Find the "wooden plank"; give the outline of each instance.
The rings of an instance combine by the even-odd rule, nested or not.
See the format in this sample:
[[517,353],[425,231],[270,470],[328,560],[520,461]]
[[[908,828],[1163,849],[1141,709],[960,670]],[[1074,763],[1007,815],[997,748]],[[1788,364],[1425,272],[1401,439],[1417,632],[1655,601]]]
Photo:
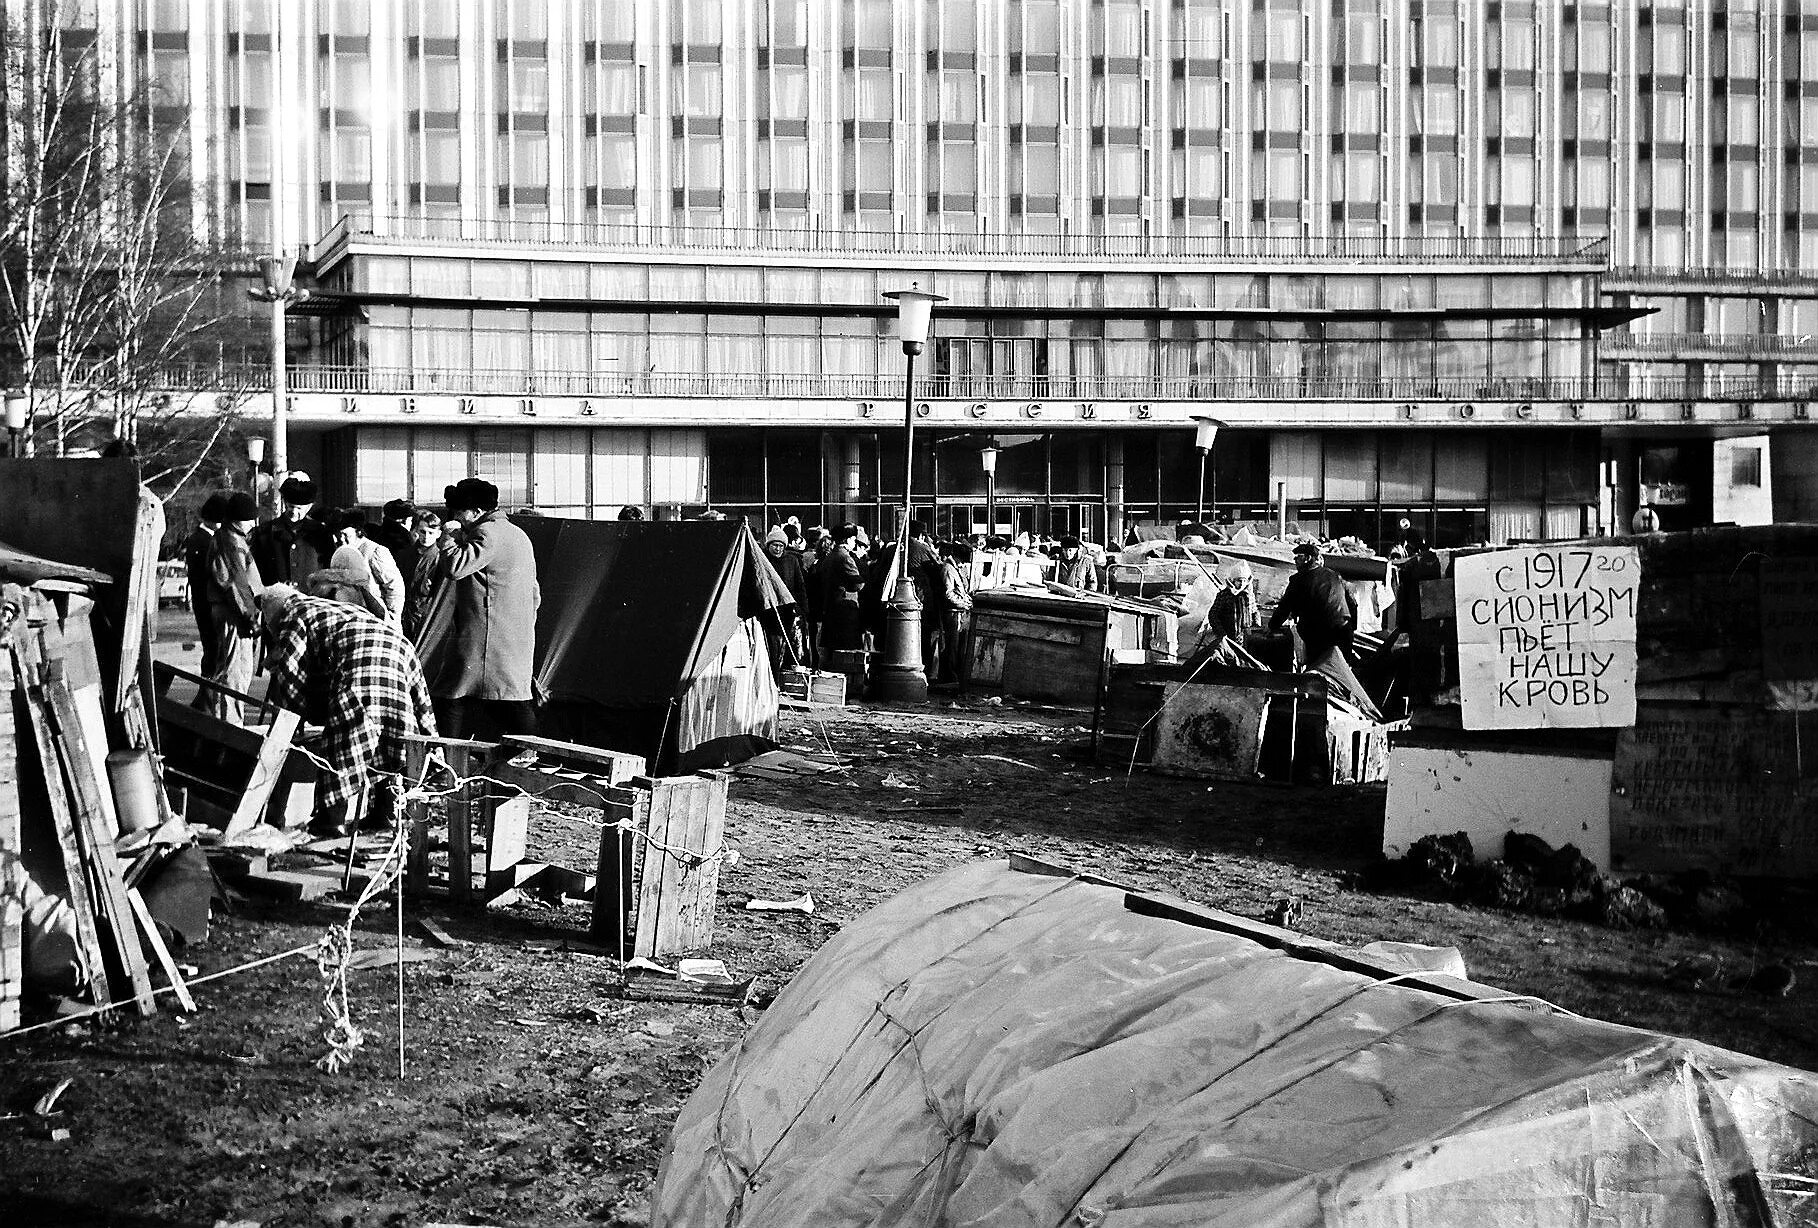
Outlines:
[[157,1012],[143,949],[139,942],[114,844],[117,832],[108,826],[98,800],[105,787],[95,776],[73,693],[62,677],[58,662],[46,665],[48,677],[44,690],[56,720],[58,740],[64,752],[64,768],[71,785],[75,804],[72,808],[78,841],[82,846],[107,936],[111,938],[136,1011],[144,1017]]
[[610,769],[606,774],[611,783],[617,784],[645,774],[647,770],[647,762],[644,756],[595,747],[526,735],[506,735],[503,740],[508,756],[514,747],[528,749],[562,760],[601,765]]
[[[654,944],[655,955],[671,954],[683,949],[679,944],[679,917],[684,869],[683,861],[671,852],[658,850],[658,860],[650,866],[660,874],[659,895]],[[700,789],[700,780],[696,777],[666,778],[656,793],[668,813],[661,841],[672,848],[684,848],[690,818]]]
[[274,710],[272,722],[259,747],[249,778],[224,834],[228,836],[240,834],[258,825],[263,819],[274,788],[284,767],[302,719],[294,712],[279,708]]
[[488,765],[484,773],[500,782],[516,787],[540,799],[597,807],[601,805],[608,790],[615,785],[608,777],[579,774],[579,778],[560,776],[548,769],[515,765],[501,759]]
[[643,868],[638,877],[638,901],[633,956],[653,959],[656,952],[656,937],[662,885],[662,854],[650,841],[662,841],[667,832],[668,809],[657,801],[660,795],[651,781],[641,780],[634,785],[637,797],[633,832],[648,839],[638,841],[643,847]]
[[703,859],[699,865],[683,865],[675,911],[677,922],[675,934],[676,950],[702,949],[711,946],[719,875],[719,862],[716,855],[722,848],[728,779],[724,772],[702,773],[702,786],[696,790],[686,824],[683,847]]
[[135,888],[127,892],[127,898],[145,941],[149,945],[173,992],[186,1012],[195,1013],[197,1006],[141,895]]
[[0,651],[0,1033],[20,1026],[20,1000],[23,989],[23,898],[25,873],[20,858],[22,847],[20,827],[21,814],[17,784],[17,737],[13,708],[14,683],[11,652]]
[[269,869],[261,873],[251,874],[239,881],[238,886],[289,901],[314,902],[340,889],[341,877],[338,871],[318,874],[306,872]]
[[108,1002],[107,967],[103,954],[94,901],[90,892],[64,782],[46,712],[34,698],[28,680],[35,672],[42,651],[35,634],[28,630],[14,638],[15,693],[23,698],[38,760],[39,772],[44,784],[66,880],[66,898],[75,916],[78,945],[91,976],[91,999],[98,1005]]
[[461,782],[446,801],[449,890],[451,899],[463,903],[471,897],[473,889],[472,842],[472,823],[476,785],[469,780],[474,754],[468,747],[450,746],[444,749],[449,765]]
[[[428,806],[425,800],[413,799],[404,804],[404,820],[407,826],[407,843],[405,888],[408,893],[421,894],[428,885],[429,856]],[[415,787],[423,782],[427,758],[428,746],[417,738],[406,741],[404,778],[408,785]]]
[[101,686],[96,683],[72,688],[74,703],[88,756],[89,768],[99,785],[97,796],[107,832],[116,834],[121,831],[106,764],[108,741]]
[[493,805],[486,851],[485,866],[488,873],[506,869],[524,860],[526,855],[529,822],[532,812],[531,798],[519,796],[499,802]]

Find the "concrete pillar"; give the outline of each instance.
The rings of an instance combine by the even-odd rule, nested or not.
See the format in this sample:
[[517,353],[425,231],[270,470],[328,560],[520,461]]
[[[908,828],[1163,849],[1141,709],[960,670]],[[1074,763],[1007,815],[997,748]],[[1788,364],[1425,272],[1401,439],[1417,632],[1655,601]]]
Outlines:
[[1121,434],[1110,434],[1106,440],[1104,453],[1105,473],[1105,501],[1106,523],[1104,544],[1113,551],[1123,544],[1125,533],[1125,486],[1124,441]]

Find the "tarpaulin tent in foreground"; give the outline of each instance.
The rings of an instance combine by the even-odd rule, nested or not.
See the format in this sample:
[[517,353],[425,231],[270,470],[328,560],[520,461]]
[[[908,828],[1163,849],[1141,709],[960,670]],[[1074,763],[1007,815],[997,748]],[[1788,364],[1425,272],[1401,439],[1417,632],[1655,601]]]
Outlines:
[[712,1071],[679,1116],[653,1199],[653,1225],[1137,1226],[1718,1225],[1808,1223],[1818,1150],[1818,1076],[1697,1043],[1578,1017],[1433,973],[1399,981],[1336,948],[1313,950],[1286,931],[1080,879],[1029,873],[995,862],[966,865],[909,889],[840,931],[797,975],[737,1050]]
[[749,531],[738,521],[599,522],[523,516],[514,520],[532,539],[542,593],[537,630],[536,690],[542,699],[543,731],[558,738],[644,755],[655,773],[687,772],[742,760],[773,745],[778,699],[761,623],[792,599]]

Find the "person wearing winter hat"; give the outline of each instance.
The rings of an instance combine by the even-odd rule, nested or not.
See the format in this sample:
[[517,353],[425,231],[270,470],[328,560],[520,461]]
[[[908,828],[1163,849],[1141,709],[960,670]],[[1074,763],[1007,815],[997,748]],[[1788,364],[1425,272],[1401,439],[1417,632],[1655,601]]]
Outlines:
[[449,516],[458,525],[440,543],[442,573],[454,583],[454,609],[447,655],[429,684],[445,736],[465,737],[483,714],[503,734],[535,734],[536,716],[532,683],[536,624],[540,593],[534,553],[528,535],[498,512],[499,492],[494,484],[472,476],[446,489]]
[[282,507],[278,517],[256,528],[248,538],[262,583],[281,583],[297,584],[320,567],[332,548],[326,526],[312,514],[319,494],[316,483],[303,474],[293,474],[280,485],[279,492]]
[[804,661],[800,627],[806,614],[808,582],[806,571],[801,556],[789,548],[789,538],[782,527],[776,526],[767,531],[763,545],[765,553],[794,601],[794,610],[782,612],[779,631],[766,633],[772,640],[772,667],[780,675],[784,669],[800,665]]
[[1066,536],[1060,539],[1057,557],[1056,581],[1060,583],[1082,591],[1097,592],[1103,588],[1096,568],[1091,560],[1083,555],[1081,539],[1073,536]]
[[[209,607],[207,582],[210,550],[214,535],[222,520],[227,500],[227,493],[216,491],[207,497],[198,511],[198,524],[182,542],[181,555],[185,569],[189,603],[196,623],[202,654],[199,672],[206,678],[214,672],[216,650]],[[203,698],[199,693],[197,699],[198,706]]]
[[415,557],[412,535],[412,527],[417,508],[408,500],[397,498],[386,502],[382,508],[382,523],[368,534],[369,538],[390,552],[400,574],[404,574],[408,565]]
[[[207,596],[214,641],[213,669],[208,675],[211,680],[235,693],[244,693],[251,685],[255,664],[255,641],[259,620],[258,597],[263,588],[247,536],[257,522],[257,505],[251,493],[235,492],[226,496],[221,509],[221,522],[211,539],[208,557]],[[211,691],[202,707],[213,715],[238,724],[244,721],[239,699],[219,691]]]
[[364,571],[367,582],[360,603],[380,617],[401,625],[405,599],[405,583],[391,552],[367,535],[368,526],[364,514],[356,508],[339,509],[329,515],[328,524],[336,548],[328,564],[328,570],[344,570],[357,574]]

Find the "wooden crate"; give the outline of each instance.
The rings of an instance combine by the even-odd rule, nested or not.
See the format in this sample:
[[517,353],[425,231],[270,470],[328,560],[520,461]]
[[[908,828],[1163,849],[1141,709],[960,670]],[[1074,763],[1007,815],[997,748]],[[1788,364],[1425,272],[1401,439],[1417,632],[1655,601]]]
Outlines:
[[[633,936],[633,955],[651,959],[711,946],[719,873],[718,855],[722,848],[728,775],[719,771],[690,776],[636,779],[630,786],[611,789],[606,809],[607,824],[630,823],[637,884],[635,918],[625,927]],[[618,852],[607,845],[620,839],[616,828],[609,825],[604,834],[600,865],[617,864]],[[611,927],[612,919],[596,906],[596,930]],[[609,879],[604,868],[600,880],[603,886]]]
[[844,673],[793,668],[784,672],[779,688],[782,694],[805,702],[845,706],[848,680]]

